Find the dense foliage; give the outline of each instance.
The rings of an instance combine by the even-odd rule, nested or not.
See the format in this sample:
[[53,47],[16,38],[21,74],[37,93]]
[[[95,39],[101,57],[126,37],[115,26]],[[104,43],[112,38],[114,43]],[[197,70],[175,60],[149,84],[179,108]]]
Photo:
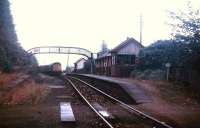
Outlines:
[[139,58],[138,68],[139,68],[142,70],[146,68],[154,69],[165,68],[165,64],[167,63],[171,63],[173,67],[187,67],[194,68],[197,63],[199,59],[198,58],[200,55],[200,43],[192,43],[186,44],[174,41],[175,40],[160,40],[156,42],[148,47],[147,47],[140,51]]
[[23,66],[31,64],[36,64],[36,62],[35,58],[31,57],[29,57],[25,51],[21,47],[19,43],[17,43],[17,38],[14,27],[11,14],[10,11],[9,4],[8,0],[0,0],[0,71],[9,71],[13,69],[14,67],[19,66]]

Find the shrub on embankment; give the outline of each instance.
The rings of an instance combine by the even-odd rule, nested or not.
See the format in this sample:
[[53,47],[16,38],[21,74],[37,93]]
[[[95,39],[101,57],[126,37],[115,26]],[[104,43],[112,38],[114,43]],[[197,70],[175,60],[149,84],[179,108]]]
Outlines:
[[143,71],[137,70],[135,70],[131,72],[131,77],[134,78],[138,79],[151,80],[157,80],[162,81],[160,80],[165,80],[165,72],[164,71],[159,69],[155,70],[152,70],[148,69]]

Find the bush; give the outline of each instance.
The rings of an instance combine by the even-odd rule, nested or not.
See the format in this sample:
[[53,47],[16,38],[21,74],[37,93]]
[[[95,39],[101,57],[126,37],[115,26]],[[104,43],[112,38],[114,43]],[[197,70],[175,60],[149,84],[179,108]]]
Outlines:
[[165,69],[165,64],[169,62],[174,66],[176,66],[180,64],[180,61],[182,58],[180,54],[186,54],[184,53],[185,49],[185,45],[184,45],[180,43],[175,42],[171,40],[160,40],[140,51],[138,59],[138,62],[136,68],[140,70],[153,69]]
[[165,71],[158,69],[156,70],[146,70],[142,71],[136,70],[131,72],[131,77],[137,78],[138,79],[153,80],[165,80],[166,79],[166,75]]
[[37,104],[42,102],[46,99],[49,94],[51,90],[50,89],[47,85],[36,84],[34,81],[29,81],[17,86],[13,89],[9,91],[4,91],[4,97],[1,97],[0,100],[0,105],[14,105],[31,104]]

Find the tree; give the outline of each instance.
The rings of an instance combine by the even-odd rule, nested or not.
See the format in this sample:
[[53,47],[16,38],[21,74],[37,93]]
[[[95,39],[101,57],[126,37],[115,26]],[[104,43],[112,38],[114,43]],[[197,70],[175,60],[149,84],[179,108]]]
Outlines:
[[8,0],[0,0],[0,71],[4,71],[6,72],[11,71],[14,66],[21,66],[21,67],[29,65],[36,65],[37,63],[35,58],[33,57],[29,57],[27,52],[23,49],[17,41],[17,37],[14,26],[12,16],[10,12],[10,8],[9,6],[10,4]]
[[[141,70],[152,69],[165,69],[165,64],[169,62],[170,63],[175,67],[179,66],[183,63],[180,62],[183,62],[184,63],[180,54],[183,54],[184,50],[185,49],[183,44],[181,43],[175,42],[172,40],[159,40],[157,41],[151,45],[141,50],[138,57],[139,61],[137,65],[137,68]],[[186,59],[183,60],[186,61]]]
[[173,27],[173,32],[174,40],[177,42],[185,43],[185,52],[187,52],[187,54],[181,54],[183,57],[183,59],[188,60],[186,61],[188,62],[183,65],[187,65],[190,69],[198,71],[200,74],[200,11],[199,9],[195,9],[191,6],[191,2],[188,2],[187,6],[188,8],[187,12],[180,11],[179,13],[170,12],[172,19],[176,22],[171,24]]
[[170,13],[171,18],[175,21],[171,24],[169,24],[173,27],[173,31],[172,35],[173,35],[175,40],[180,42],[189,43],[200,43],[200,14],[199,9],[195,9],[192,7],[190,2],[188,2],[187,7],[188,5],[188,9],[187,12],[180,11],[179,13],[171,12]]

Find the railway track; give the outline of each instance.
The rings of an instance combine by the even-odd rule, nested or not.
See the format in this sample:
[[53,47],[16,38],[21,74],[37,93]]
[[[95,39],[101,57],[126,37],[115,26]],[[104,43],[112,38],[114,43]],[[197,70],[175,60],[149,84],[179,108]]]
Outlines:
[[[127,104],[119,100],[100,90],[96,88],[90,84],[76,77],[70,76],[66,76],[65,78],[72,86],[80,96],[86,103],[98,116],[104,123],[104,125],[98,126],[97,127],[119,128],[147,128],[171,128],[173,127],[153,117],[146,114]],[[99,105],[108,110],[103,113],[100,112],[96,106],[97,105]]]

